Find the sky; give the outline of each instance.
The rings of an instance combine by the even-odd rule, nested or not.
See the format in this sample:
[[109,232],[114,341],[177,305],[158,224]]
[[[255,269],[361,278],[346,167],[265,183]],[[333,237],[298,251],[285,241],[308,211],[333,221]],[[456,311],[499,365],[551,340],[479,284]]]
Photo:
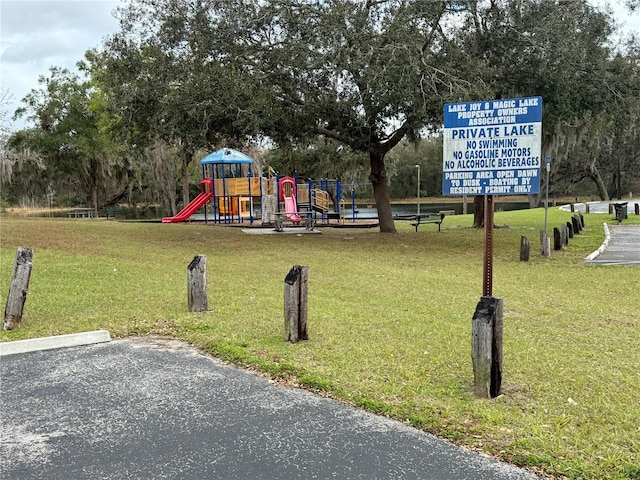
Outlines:
[[[38,80],[39,76],[48,74],[50,66],[56,65],[76,72],[76,63],[83,59],[86,50],[100,45],[104,36],[119,31],[119,24],[111,13],[121,2],[112,0],[70,0],[66,1],[48,0],[0,0],[0,85],[12,95],[12,102],[9,106],[10,117],[20,105],[20,100],[33,89],[39,87]],[[13,127],[18,129],[22,122],[16,122]]]
[[[100,45],[104,37],[119,30],[119,23],[112,15],[112,11],[120,4],[120,0],[0,0],[0,84],[3,90],[8,92],[13,100],[7,105],[11,117],[20,104],[20,100],[32,90],[38,88],[38,79],[40,75],[47,75],[50,66],[54,65],[74,70],[77,62],[82,59],[86,50]],[[618,21],[625,24],[625,29],[640,34],[640,12],[630,15],[622,6],[622,0],[609,0]],[[22,128],[23,122],[12,123],[12,129]],[[591,0],[593,4],[603,5],[607,0]]]

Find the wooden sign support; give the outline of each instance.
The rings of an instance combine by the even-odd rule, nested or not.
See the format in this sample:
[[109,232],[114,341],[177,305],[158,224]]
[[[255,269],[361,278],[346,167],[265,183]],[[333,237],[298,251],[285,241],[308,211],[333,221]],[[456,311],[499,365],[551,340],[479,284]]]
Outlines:
[[474,374],[475,395],[480,398],[492,398],[498,396],[501,388],[502,371],[503,300],[492,296],[493,250],[494,208],[493,196],[485,195],[485,217],[484,215],[485,238],[483,266],[483,293],[472,320],[472,359]]
[[501,391],[503,357],[502,353],[503,335],[503,299],[483,296],[477,306],[472,322],[472,358],[474,374],[474,387],[476,396],[480,398],[496,398]]
[[187,268],[188,286],[187,284],[188,294],[188,310],[191,312],[206,312],[208,309],[206,272],[206,255],[196,255]]
[[22,319],[24,305],[26,301],[32,267],[33,257],[33,249],[28,247],[18,247],[15,262],[12,278],[6,304],[3,325],[3,330],[10,330],[18,326]]
[[285,331],[285,341],[296,343],[301,340],[308,340],[307,327],[307,298],[308,276],[308,266],[293,266],[284,280],[284,309]]

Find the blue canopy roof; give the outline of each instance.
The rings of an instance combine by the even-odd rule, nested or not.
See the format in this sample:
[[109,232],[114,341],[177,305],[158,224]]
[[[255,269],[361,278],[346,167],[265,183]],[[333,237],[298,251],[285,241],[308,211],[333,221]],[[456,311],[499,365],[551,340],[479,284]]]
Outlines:
[[200,164],[234,164],[253,163],[253,160],[248,156],[236,150],[229,148],[223,148],[208,155],[200,160]]

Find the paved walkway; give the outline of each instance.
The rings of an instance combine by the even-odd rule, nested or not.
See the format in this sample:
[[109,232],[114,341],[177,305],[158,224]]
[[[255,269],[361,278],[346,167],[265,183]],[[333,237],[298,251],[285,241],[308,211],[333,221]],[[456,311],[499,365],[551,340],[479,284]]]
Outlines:
[[590,256],[584,263],[603,265],[633,265],[640,266],[640,225],[621,225],[609,225],[605,227],[605,241],[599,250]]
[[[635,208],[635,204],[640,204],[640,199],[627,199],[625,200],[614,200],[605,202],[603,201],[597,201],[582,203],[577,203],[573,204],[576,212],[585,213],[588,205],[590,213],[600,213],[609,214],[609,204],[622,203],[627,203],[628,214],[630,215],[634,214]],[[562,210],[570,211],[572,205],[569,204],[558,207]],[[615,216],[613,213],[610,221],[615,221]]]
[[106,343],[2,356],[0,363],[0,468],[2,479],[114,479],[369,479],[497,480],[538,478],[532,474],[473,452],[467,451],[405,425],[299,389],[276,386],[266,378],[221,363],[177,341],[151,338],[133,338]]

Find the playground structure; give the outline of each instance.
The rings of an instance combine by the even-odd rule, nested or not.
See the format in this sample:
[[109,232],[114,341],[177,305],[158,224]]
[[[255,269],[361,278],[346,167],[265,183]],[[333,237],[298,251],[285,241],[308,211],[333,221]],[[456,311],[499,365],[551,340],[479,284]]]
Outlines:
[[[254,176],[252,170],[253,159],[233,149],[225,148],[208,155],[199,161],[202,167],[202,180],[200,184],[200,193],[179,212],[175,216],[162,218],[162,223],[176,223],[190,220],[200,209],[204,209],[204,221],[219,224],[240,224],[246,221],[252,226],[258,218],[255,214],[256,205],[260,206],[260,219],[262,225],[271,225],[285,221],[298,226],[304,216],[308,221],[313,216],[313,221],[328,224],[332,219],[343,224],[347,219],[346,201],[342,198],[344,186],[337,180],[322,179],[299,182],[297,177],[281,177],[270,168],[267,175]],[[357,211],[355,203],[355,186],[351,187],[351,220],[355,223]]]

